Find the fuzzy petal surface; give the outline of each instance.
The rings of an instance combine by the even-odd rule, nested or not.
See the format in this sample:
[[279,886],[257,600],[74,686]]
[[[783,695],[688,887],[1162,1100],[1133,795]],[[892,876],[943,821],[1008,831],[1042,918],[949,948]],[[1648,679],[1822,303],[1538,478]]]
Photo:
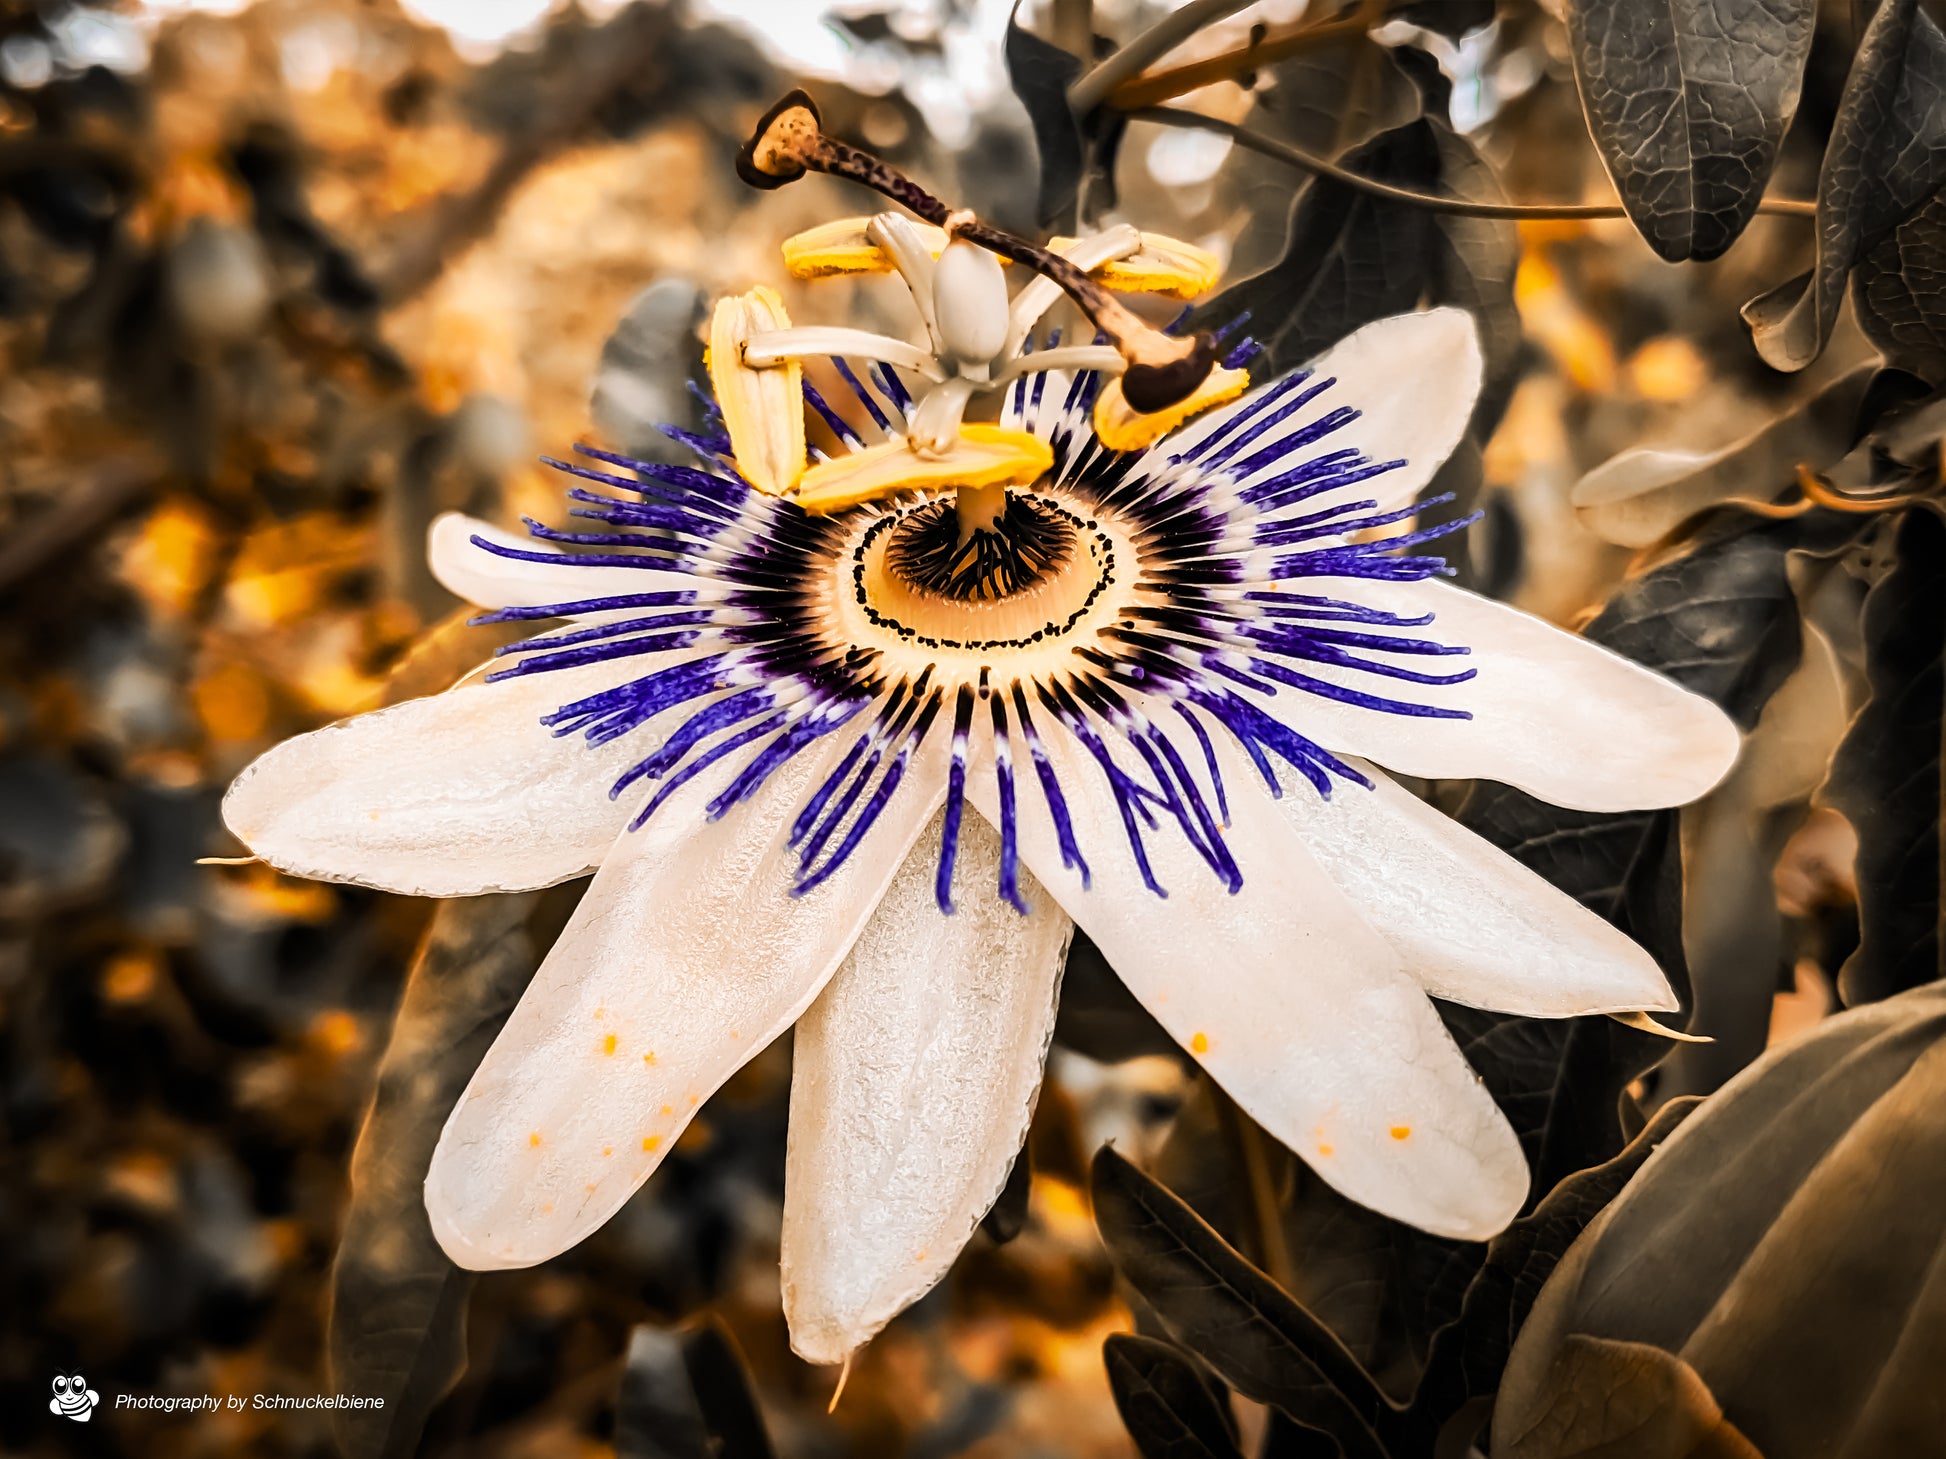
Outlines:
[[223,800],[223,821],[257,856],[294,875],[364,885],[409,895],[453,896],[544,887],[585,873],[599,863],[633,811],[631,801],[613,802],[607,792],[618,776],[662,742],[653,724],[596,749],[577,736],[556,737],[540,719],[577,697],[613,685],[614,670],[600,666],[489,682],[474,679],[444,693],[369,712],[287,741],[262,755],[238,776]]
[[1073,923],[1024,871],[1021,889],[1033,913],[1024,917],[996,895],[1000,838],[977,814],[967,814],[959,834],[955,915],[942,915],[933,896],[942,817],[934,818],[843,965],[796,1027],[782,1242],[783,1295],[794,1351],[811,1362],[838,1363],[939,1282],[998,1196],[1026,1136],[1054,1024],[1057,988]]
[[797,857],[785,841],[803,794],[829,768],[839,747],[786,762],[753,798],[712,823],[703,811],[716,786],[700,778],[670,798],[641,829],[623,834],[451,1113],[434,1154],[424,1190],[434,1235],[456,1264],[478,1270],[533,1265],[569,1248],[604,1223],[652,1173],[705,1099],[751,1057],[792,1025],[835,972],[943,796],[943,770],[937,758],[920,755],[877,829],[831,879],[800,898],[790,895]]
[[[1245,882],[1231,895],[1172,825],[1148,837],[1149,855],[1166,900],[1142,885],[1099,768],[1059,725],[1041,727],[1092,873],[1092,886],[1062,864],[1051,816],[1037,795],[1024,794],[1020,822],[1021,858],[1094,941],[1139,1000],[1249,1114],[1344,1195],[1441,1236],[1480,1240],[1503,1228],[1521,1206],[1530,1181],[1513,1131],[1463,1057],[1397,951],[1343,894],[1275,808],[1257,773],[1236,754],[1224,755],[1231,816],[1228,839]],[[984,815],[998,814],[983,776],[968,782]]]
[[1329,801],[1287,770],[1277,807],[1339,888],[1400,953],[1407,971],[1435,996],[1461,1004],[1533,1017],[1559,1017],[1632,1010],[1672,1010],[1680,1004],[1653,958],[1616,928],[1505,853],[1410,793],[1368,764],[1356,765],[1375,785],[1337,784]]
[[1590,641],[1506,605],[1438,581],[1395,582],[1335,578],[1296,588],[1408,616],[1433,615],[1424,636],[1471,650],[1467,656],[1441,660],[1440,668],[1477,670],[1472,680],[1438,687],[1392,686],[1362,672],[1319,666],[1314,677],[1369,693],[1377,689],[1405,701],[1470,712],[1470,719],[1416,717],[1334,701],[1311,693],[1280,693],[1268,707],[1271,713],[1331,750],[1367,757],[1396,772],[1428,778],[1481,778],[1505,782],[1564,808],[1604,812],[1682,805],[1708,792],[1730,771],[1742,744],[1737,727],[1714,703]]

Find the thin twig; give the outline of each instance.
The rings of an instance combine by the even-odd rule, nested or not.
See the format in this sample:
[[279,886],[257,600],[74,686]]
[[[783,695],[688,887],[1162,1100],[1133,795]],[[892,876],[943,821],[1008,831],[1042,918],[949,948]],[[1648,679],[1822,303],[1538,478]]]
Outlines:
[[[1230,138],[1237,145],[1367,194],[1410,204],[1435,213],[1488,218],[1546,220],[1580,220],[1626,218],[1627,212],[1620,204],[1526,204],[1479,202],[1418,192],[1360,175],[1317,155],[1225,120],[1177,108],[1151,107],[1128,112],[1130,119],[1217,132]],[[1818,207],[1814,200],[1764,199],[1758,206],[1758,213],[1814,219]]]
[[1131,112],[1155,105],[1219,81],[1229,80],[1346,38],[1363,34],[1367,30],[1366,18],[1361,14],[1320,24],[1300,23],[1278,29],[1259,40],[1209,58],[1137,77],[1119,86],[1105,98],[1110,106]]
[[1165,16],[1081,77],[1069,88],[1068,100],[1075,115],[1084,116],[1103,103],[1118,86],[1136,77],[1149,66],[1204,27],[1246,7],[1252,0],[1193,0]]
[[1263,1269],[1282,1289],[1291,1290],[1294,1282],[1294,1267],[1285,1235],[1262,1130],[1223,1089],[1211,1082],[1211,1093],[1245,1176],[1257,1246]]

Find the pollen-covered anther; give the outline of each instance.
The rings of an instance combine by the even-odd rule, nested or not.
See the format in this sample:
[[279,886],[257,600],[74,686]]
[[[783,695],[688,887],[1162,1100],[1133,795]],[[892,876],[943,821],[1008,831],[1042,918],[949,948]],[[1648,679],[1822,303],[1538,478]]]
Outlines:
[[719,302],[711,320],[708,369],[738,471],[750,484],[771,495],[782,495],[793,489],[805,472],[807,460],[802,366],[794,359],[757,369],[745,361],[744,345],[755,336],[790,329],[790,320],[780,295],[762,285],[746,293],[727,297]]
[[[868,235],[874,218],[863,216],[841,219],[800,232],[785,241],[781,248],[784,264],[793,277],[805,280],[865,273],[889,273],[897,267],[894,257]],[[948,240],[945,230],[930,224],[907,222],[932,257],[938,257]]]
[[1099,393],[1093,411],[1093,425],[1102,444],[1115,451],[1134,451],[1154,443],[1196,415],[1240,397],[1250,385],[1249,374],[1243,369],[1217,368],[1188,397],[1156,411],[1137,411],[1127,400],[1121,379],[1110,380]]
[[1146,414],[1160,411],[1192,395],[1216,365],[1220,346],[1209,334],[1173,337],[1146,323],[1082,268],[1066,258],[987,223],[968,210],[955,209],[872,154],[821,133],[816,108],[805,93],[793,92],[769,111],[738,157],[738,173],[754,186],[772,189],[810,169],[854,181],[881,193],[951,236],[1033,269],[1068,294],[1128,362],[1123,385],[1129,404]]
[[934,457],[920,454],[904,438],[850,453],[813,467],[803,476],[795,501],[808,512],[825,515],[874,500],[911,491],[935,491],[958,487],[986,487],[1030,484],[1050,469],[1054,457],[1046,442],[1030,433],[996,425],[962,425],[950,450]]
[[[1139,247],[1127,256],[1107,261],[1089,270],[1090,275],[1109,290],[1160,295],[1187,301],[1199,297],[1213,286],[1221,275],[1221,263],[1214,254],[1195,245],[1159,233],[1141,232]],[[1079,240],[1067,237],[1055,237],[1047,245],[1052,252],[1065,255]]]

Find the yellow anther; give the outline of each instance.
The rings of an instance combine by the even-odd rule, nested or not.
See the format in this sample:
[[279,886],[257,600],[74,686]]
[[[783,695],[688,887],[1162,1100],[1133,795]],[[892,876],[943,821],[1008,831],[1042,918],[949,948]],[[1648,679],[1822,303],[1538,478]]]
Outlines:
[[1161,411],[1146,414],[1135,411],[1125,400],[1119,380],[1109,382],[1098,395],[1093,414],[1096,435],[1103,445],[1115,451],[1130,451],[1149,446],[1197,414],[1240,397],[1251,383],[1246,370],[1217,368],[1187,398]]
[[777,292],[761,286],[743,294],[726,297],[718,303],[711,322],[708,367],[715,398],[722,413],[738,471],[757,489],[776,496],[789,492],[804,475],[807,460],[802,369],[796,360],[758,370],[743,363],[742,346],[755,334],[790,328],[790,319]]
[[[855,274],[891,272],[895,266],[892,257],[868,237],[867,229],[873,220],[868,216],[841,219],[806,230],[787,239],[782,246],[784,264],[793,277],[806,280]],[[948,239],[943,229],[913,220],[910,225],[924,240],[931,254],[937,258]]]
[[847,454],[812,468],[804,476],[796,499],[807,511],[818,514],[834,512],[867,501],[908,491],[1031,484],[1053,467],[1052,451],[1045,441],[1029,433],[993,425],[962,425],[952,450],[938,459],[919,455],[903,439]]
[[[1221,273],[1221,262],[1207,250],[1165,235],[1142,232],[1140,249],[1127,257],[1106,262],[1089,272],[1104,287],[1119,292],[1146,293],[1187,300],[1200,296],[1215,284]],[[1058,237],[1049,241],[1050,252],[1062,253],[1077,240]]]

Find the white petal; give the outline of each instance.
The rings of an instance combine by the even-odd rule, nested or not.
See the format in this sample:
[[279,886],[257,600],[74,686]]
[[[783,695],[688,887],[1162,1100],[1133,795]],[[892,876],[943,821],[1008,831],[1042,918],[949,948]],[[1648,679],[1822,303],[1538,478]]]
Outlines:
[[957,912],[942,916],[933,896],[942,815],[922,837],[845,963],[796,1027],[782,1243],[784,1305],[795,1352],[812,1362],[838,1363],[940,1280],[1000,1192],[1026,1135],[1053,1027],[1058,983],[1072,923],[1024,870],[1021,889],[1033,913],[1024,917],[997,896],[1000,838],[976,813],[962,822],[955,881]]
[[1606,812],[1686,804],[1712,789],[1732,767],[1742,743],[1734,723],[1710,701],[1592,642],[1511,607],[1440,582],[1397,583],[1333,578],[1293,581],[1294,588],[1406,615],[1436,614],[1432,625],[1400,632],[1471,649],[1467,658],[1397,655],[1396,661],[1415,670],[1449,672],[1472,667],[1477,677],[1453,686],[1418,686],[1337,667],[1304,668],[1317,678],[1397,700],[1470,712],[1468,720],[1415,717],[1340,703],[1299,690],[1282,690],[1271,704],[1273,714],[1330,749],[1368,757],[1397,772],[1429,778],[1481,778],[1505,782],[1565,808]]
[[[1375,499],[1383,509],[1413,501],[1449,456],[1464,433],[1483,380],[1483,360],[1476,324],[1464,310],[1445,307],[1378,320],[1357,330],[1308,365],[1313,377],[1300,391],[1326,379],[1337,382],[1237,453],[1237,461],[1258,453],[1342,406],[1359,410],[1359,418],[1302,450],[1298,459],[1354,447],[1374,462],[1402,460],[1407,464],[1356,485],[1357,497]],[[1228,407],[1192,422],[1154,448],[1167,456],[1179,456],[1221,430],[1280,383],[1273,379]],[[1294,462],[1263,467],[1238,482],[1246,486],[1275,475]],[[1302,503],[1301,511],[1316,511],[1324,497]]]
[[[453,594],[485,608],[534,607],[618,595],[703,588],[706,583],[692,574],[649,568],[572,566],[572,557],[541,540],[503,530],[481,520],[450,511],[435,519],[428,532],[428,561],[435,578]],[[506,557],[482,548],[471,539],[476,536],[518,551],[550,553],[563,559],[560,565]]]
[[612,801],[608,790],[622,773],[661,744],[665,736],[653,723],[596,749],[578,735],[556,737],[540,717],[625,678],[612,663],[493,681],[471,680],[450,691],[351,718],[280,744],[244,769],[222,802],[224,822],[257,856],[294,875],[366,885],[409,895],[447,896],[542,887],[582,874],[598,864],[634,809],[629,800]]
[[453,1261],[472,1270],[532,1265],[570,1247],[604,1223],[654,1170],[704,1099],[798,1018],[840,963],[941,798],[944,773],[936,757],[919,757],[877,824],[838,873],[807,896],[789,895],[797,855],[783,844],[798,806],[845,746],[790,761],[752,800],[709,823],[702,812],[715,787],[704,775],[673,796],[642,829],[621,837],[446,1122],[426,1180],[426,1200],[434,1234]]
[[1617,929],[1505,853],[1409,793],[1369,764],[1359,764],[1376,788],[1338,785],[1328,802],[1294,772],[1282,772],[1285,795],[1275,803],[1336,884],[1403,956],[1406,969],[1430,993],[1453,1002],[1537,1018],[1632,1010],[1670,1010],[1680,1006],[1653,958]]
[[[1225,750],[1232,822],[1227,837],[1245,878],[1241,891],[1230,896],[1172,824],[1148,837],[1149,853],[1166,901],[1143,887],[1099,770],[1063,729],[1042,725],[1093,880],[1091,891],[1061,865],[1051,818],[1029,772],[1021,799],[1020,854],[1156,1018],[1260,1124],[1352,1199],[1437,1234],[1480,1240],[1505,1226],[1524,1200],[1529,1176],[1517,1139],[1391,945],[1368,924],[1282,819],[1250,766]],[[989,775],[972,779],[983,813],[996,815]]]

